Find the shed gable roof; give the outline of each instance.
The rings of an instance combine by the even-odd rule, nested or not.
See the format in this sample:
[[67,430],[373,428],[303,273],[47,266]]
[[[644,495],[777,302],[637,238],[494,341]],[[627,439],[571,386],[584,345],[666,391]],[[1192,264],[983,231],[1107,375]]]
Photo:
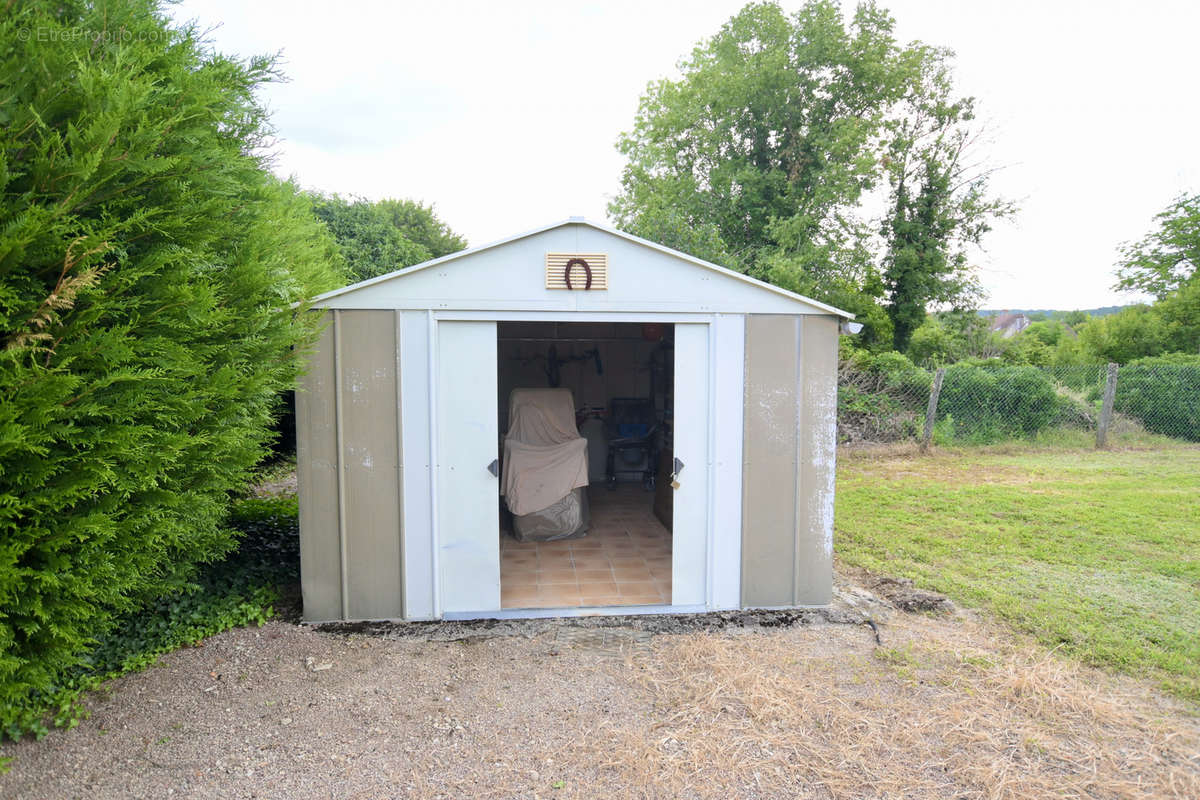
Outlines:
[[[312,307],[349,309],[380,308],[477,310],[596,311],[636,311],[826,314],[853,319],[853,314],[647,240],[577,217],[573,217],[492,243],[448,255],[319,295],[312,302]],[[544,288],[544,255],[549,252],[609,252],[611,281],[608,291],[567,291]]]

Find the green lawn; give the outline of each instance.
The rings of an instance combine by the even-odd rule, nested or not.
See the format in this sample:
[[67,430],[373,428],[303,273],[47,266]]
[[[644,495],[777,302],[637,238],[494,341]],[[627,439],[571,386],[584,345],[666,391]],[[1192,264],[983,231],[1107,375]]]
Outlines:
[[1080,449],[976,450],[946,451],[927,456],[847,456],[839,464],[836,547],[840,560],[881,574],[907,576],[921,586],[942,592],[961,604],[987,609],[1050,647],[1058,647],[1084,661],[1155,680],[1174,693],[1200,702],[1200,446],[1169,447],[1101,452]]

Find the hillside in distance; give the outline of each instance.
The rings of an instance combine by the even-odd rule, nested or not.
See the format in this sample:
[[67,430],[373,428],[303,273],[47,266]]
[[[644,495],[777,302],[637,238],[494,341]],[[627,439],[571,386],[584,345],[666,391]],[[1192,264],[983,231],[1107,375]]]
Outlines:
[[[1023,314],[1029,317],[1041,316],[1049,317],[1056,313],[1067,313],[1074,310],[1070,309],[981,309],[976,312],[981,316],[988,317],[1006,313],[1014,313]],[[1089,309],[1082,309],[1083,312],[1091,316],[1096,317],[1109,315],[1136,304],[1118,305]]]

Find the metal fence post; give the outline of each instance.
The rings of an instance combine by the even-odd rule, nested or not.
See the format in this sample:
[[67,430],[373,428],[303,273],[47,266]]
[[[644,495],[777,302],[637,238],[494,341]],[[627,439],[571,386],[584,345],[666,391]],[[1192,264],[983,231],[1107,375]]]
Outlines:
[[1096,448],[1101,449],[1106,447],[1108,430],[1111,424],[1117,379],[1118,367],[1117,363],[1109,363],[1107,369],[1107,375],[1100,416],[1097,431]]
[[939,397],[946,368],[939,368],[935,374],[928,404],[923,434],[920,445],[921,452],[926,452],[931,442]]

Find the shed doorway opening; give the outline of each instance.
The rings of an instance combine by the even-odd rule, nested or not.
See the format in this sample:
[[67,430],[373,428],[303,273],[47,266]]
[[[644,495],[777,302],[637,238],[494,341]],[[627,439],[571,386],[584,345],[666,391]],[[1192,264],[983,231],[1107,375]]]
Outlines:
[[501,322],[497,324],[497,382],[501,463],[500,564],[501,607],[505,609],[669,605],[672,601],[672,485],[674,409],[675,325],[667,323]]

